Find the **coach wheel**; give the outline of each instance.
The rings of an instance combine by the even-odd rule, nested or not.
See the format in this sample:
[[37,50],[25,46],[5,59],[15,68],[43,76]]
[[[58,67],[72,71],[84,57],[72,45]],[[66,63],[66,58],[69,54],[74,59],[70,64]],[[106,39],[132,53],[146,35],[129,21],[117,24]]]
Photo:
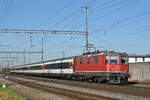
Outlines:
[[98,78],[96,77],[94,77],[93,80],[93,82],[97,83],[98,82]]

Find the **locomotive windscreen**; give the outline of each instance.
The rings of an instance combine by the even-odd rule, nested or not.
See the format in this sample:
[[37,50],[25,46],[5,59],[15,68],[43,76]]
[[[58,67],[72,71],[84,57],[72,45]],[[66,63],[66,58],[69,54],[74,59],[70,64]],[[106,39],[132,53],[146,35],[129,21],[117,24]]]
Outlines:
[[108,63],[113,64],[118,64],[118,56],[106,56],[106,61],[107,65]]
[[121,56],[121,64],[128,64],[128,57],[125,56]]

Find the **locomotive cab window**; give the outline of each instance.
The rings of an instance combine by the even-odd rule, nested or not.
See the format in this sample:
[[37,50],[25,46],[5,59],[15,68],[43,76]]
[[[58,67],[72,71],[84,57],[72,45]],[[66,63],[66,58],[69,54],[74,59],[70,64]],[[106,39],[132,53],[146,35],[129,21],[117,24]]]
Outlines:
[[128,58],[125,56],[121,56],[121,64],[128,64]]
[[94,59],[94,63],[98,63],[98,57],[95,57]]
[[90,58],[87,58],[87,61],[86,61],[88,65],[90,62]]

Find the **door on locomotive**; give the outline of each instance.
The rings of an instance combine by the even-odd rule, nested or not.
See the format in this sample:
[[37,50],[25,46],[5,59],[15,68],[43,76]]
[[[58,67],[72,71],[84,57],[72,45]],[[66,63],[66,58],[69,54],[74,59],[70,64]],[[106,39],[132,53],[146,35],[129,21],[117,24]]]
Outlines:
[[106,71],[109,72],[124,72],[129,70],[128,67],[128,59],[127,55],[106,55]]

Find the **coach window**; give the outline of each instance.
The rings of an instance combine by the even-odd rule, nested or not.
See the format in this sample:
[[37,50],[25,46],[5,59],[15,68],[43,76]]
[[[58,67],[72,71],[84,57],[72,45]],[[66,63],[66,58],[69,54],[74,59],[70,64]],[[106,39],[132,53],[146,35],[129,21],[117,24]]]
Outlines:
[[135,62],[137,62],[137,57],[135,57]]
[[95,57],[94,59],[94,63],[98,63],[98,57]]
[[80,64],[83,64],[83,58],[80,58]]
[[90,58],[87,58],[87,64],[91,63],[90,62]]
[[145,57],[141,58],[143,59],[143,62],[145,62]]

